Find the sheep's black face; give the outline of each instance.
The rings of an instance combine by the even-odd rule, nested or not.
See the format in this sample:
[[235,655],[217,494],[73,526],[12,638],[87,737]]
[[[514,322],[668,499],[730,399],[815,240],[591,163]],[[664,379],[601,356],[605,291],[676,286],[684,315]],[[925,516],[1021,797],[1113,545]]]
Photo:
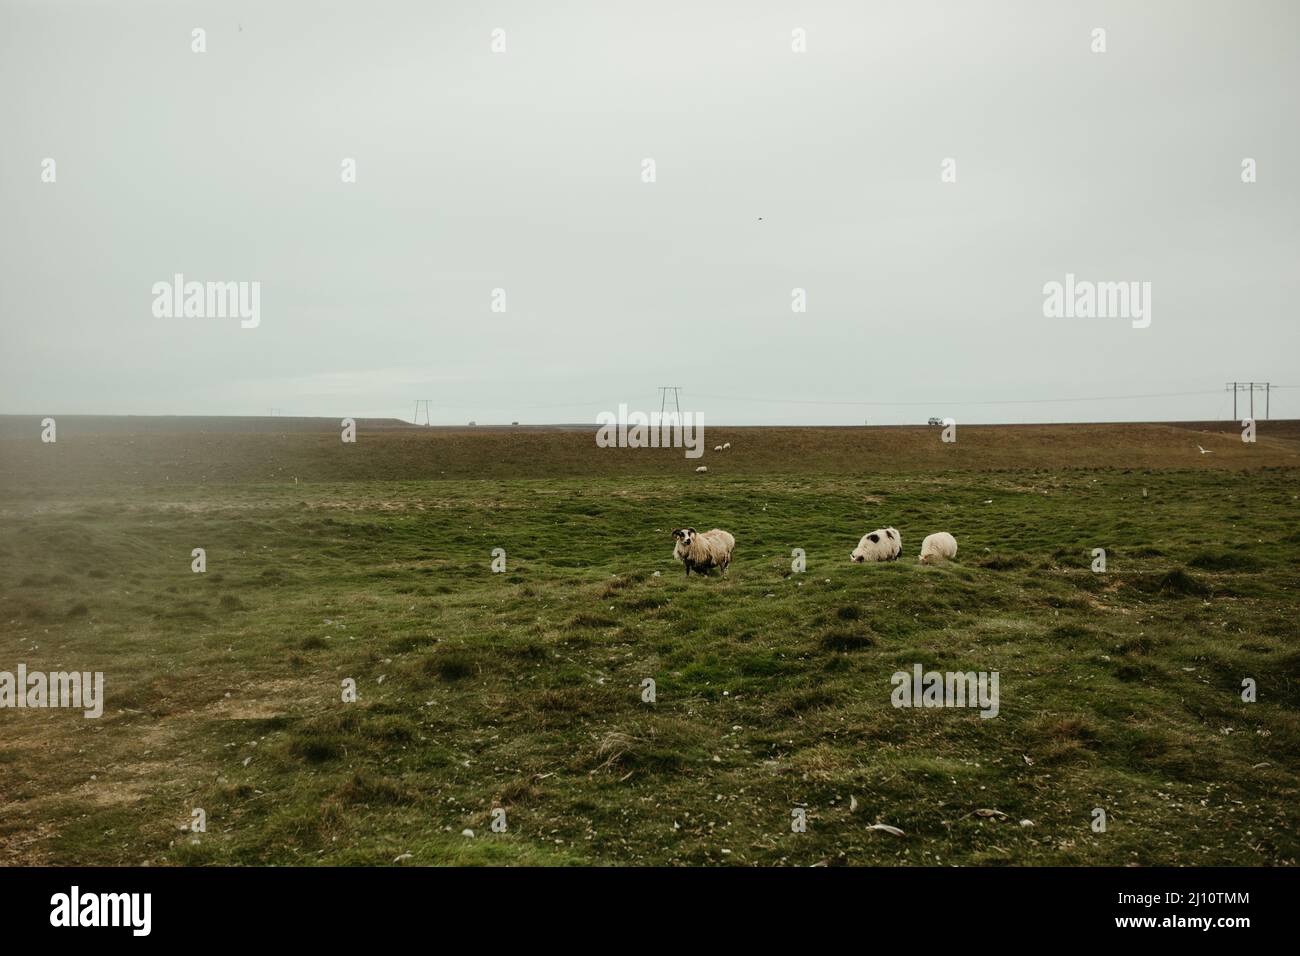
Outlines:
[[695,529],[687,528],[673,531],[674,536],[685,548],[691,545],[694,535],[696,534]]
[[865,557],[861,554],[855,551],[856,552],[851,552],[850,558],[853,563],[865,563]]

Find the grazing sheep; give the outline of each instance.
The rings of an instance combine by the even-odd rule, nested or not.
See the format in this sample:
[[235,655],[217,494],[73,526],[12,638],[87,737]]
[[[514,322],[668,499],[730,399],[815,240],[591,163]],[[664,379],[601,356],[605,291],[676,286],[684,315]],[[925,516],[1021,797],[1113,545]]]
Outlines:
[[725,442],[722,447],[724,450],[732,448],[731,447],[731,443],[729,442]]
[[701,533],[692,528],[681,528],[671,532],[676,540],[673,553],[675,558],[683,563],[688,577],[693,569],[698,574],[707,575],[710,568],[716,565],[724,575],[730,563],[735,545],[735,538],[725,530],[715,529]]
[[716,452],[720,452],[724,449],[722,445],[716,445],[713,450]]
[[954,537],[945,531],[927,535],[922,544],[919,559],[921,564],[931,564],[941,560],[948,560],[954,558],[957,552],[957,544]]
[[695,471],[697,473],[706,473],[708,470],[707,466],[701,465],[696,468]]
[[895,528],[887,528],[874,531],[863,536],[850,556],[854,563],[889,561],[897,560],[901,553],[901,536]]

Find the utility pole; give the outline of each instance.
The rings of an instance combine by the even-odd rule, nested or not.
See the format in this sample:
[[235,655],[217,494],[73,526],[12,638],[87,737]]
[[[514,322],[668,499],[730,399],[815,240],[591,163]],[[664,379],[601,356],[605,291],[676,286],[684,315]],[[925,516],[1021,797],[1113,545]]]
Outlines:
[[426,426],[431,426],[431,400],[415,400],[415,412],[413,418],[413,424],[419,425],[418,419],[422,408],[425,412]]
[[1243,382],[1233,382],[1225,384],[1225,390],[1233,390],[1233,419],[1238,421],[1238,409],[1237,396],[1239,391],[1246,391],[1250,394],[1248,401],[1250,412],[1250,418],[1254,420],[1253,397],[1256,390],[1260,390],[1265,393],[1266,411],[1266,421],[1269,417],[1271,392],[1271,383]]
[[661,386],[659,389],[661,393],[661,418],[666,408],[666,399],[668,391],[673,391],[676,409],[678,416],[681,413],[679,395],[680,387],[672,386]]

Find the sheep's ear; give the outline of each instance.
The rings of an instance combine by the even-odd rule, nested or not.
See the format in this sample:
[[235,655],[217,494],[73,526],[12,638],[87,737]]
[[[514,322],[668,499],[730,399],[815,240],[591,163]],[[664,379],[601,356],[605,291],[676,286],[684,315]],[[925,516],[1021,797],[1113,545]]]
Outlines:
[[697,534],[698,532],[693,528],[688,528],[687,531],[692,534]]
[[672,532],[672,536],[679,539],[682,535],[682,529],[674,529]]
[[890,539],[894,538],[893,537],[893,534],[891,530],[886,530],[886,537]]

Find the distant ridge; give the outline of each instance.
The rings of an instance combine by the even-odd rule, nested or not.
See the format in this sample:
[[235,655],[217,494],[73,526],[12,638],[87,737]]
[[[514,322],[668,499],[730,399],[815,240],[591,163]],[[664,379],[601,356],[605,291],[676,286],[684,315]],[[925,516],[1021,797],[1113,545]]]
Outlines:
[[[60,434],[105,434],[175,432],[201,433],[210,432],[243,433],[337,433],[344,416],[213,416],[191,415],[100,415],[62,414],[57,411],[38,415],[0,415],[0,438],[13,438],[39,433],[40,421],[46,417],[55,417]],[[526,430],[592,431],[597,427],[594,423],[546,423],[513,425],[508,423],[463,424],[425,426],[397,418],[372,418],[351,416],[361,430],[465,431]]]
[[[51,413],[40,415],[0,415],[0,437],[12,437],[18,433],[25,434],[33,428],[39,428],[40,419],[48,416],[56,419],[61,437],[66,433],[79,432],[83,434],[144,433],[161,431],[198,433],[207,432],[338,432],[343,417],[158,415],[88,415]],[[380,429],[411,427],[410,423],[394,418],[354,418],[359,428]]]

